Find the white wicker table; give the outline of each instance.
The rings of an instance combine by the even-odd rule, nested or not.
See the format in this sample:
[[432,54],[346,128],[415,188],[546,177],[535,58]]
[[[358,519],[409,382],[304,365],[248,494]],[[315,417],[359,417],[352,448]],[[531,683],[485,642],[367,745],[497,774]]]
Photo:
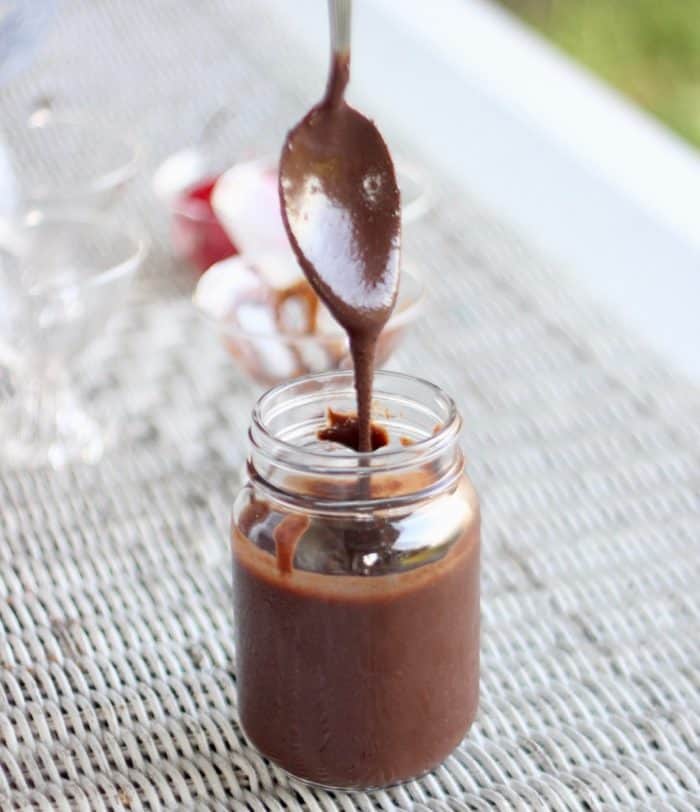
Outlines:
[[[465,417],[470,469],[484,502],[482,697],[479,720],[470,735],[442,767],[419,781],[373,795],[326,793],[295,783],[254,753],[243,737],[236,718],[236,673],[226,532],[251,396],[205,326],[197,321],[183,296],[187,281],[167,257],[167,230],[144,181],[133,189],[126,207],[154,234],[155,249],[133,302],[100,344],[98,371],[87,378],[96,411],[121,414],[127,428],[100,466],[0,473],[0,808],[62,810],[377,810],[700,810],[700,395],[589,306],[557,270],[548,269],[505,229],[441,183],[441,202],[433,214],[405,235],[410,261],[445,280],[430,304],[439,315],[439,329],[420,323],[395,363],[433,378],[453,392]],[[274,147],[308,101],[308,68],[272,20],[262,20],[255,1],[185,3],[78,0],[66,5],[44,60],[0,94],[0,121],[11,130],[37,95],[49,93],[67,106],[103,105],[116,126],[128,118],[154,143],[153,162],[193,136],[216,104],[226,102],[240,111],[240,143]]]

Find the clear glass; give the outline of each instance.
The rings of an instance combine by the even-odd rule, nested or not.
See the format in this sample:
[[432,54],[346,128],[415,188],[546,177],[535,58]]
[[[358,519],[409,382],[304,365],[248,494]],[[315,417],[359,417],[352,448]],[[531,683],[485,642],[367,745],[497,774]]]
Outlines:
[[74,460],[95,462],[102,453],[104,442],[102,431],[88,415],[70,381],[71,366],[124,301],[129,285],[145,254],[145,241],[102,218],[66,212],[34,211],[14,220],[0,220],[0,361],[10,370],[13,392],[0,401],[0,456],[4,464],[30,466],[48,463],[57,467]]
[[84,114],[59,114],[44,106],[37,110],[21,125],[3,127],[3,134],[14,175],[14,182],[19,196],[18,211],[33,209],[58,209],[64,206],[89,211],[96,209],[106,209],[114,203],[128,182],[137,172],[142,159],[142,148],[131,135],[97,117]]
[[[200,278],[192,299],[197,309],[217,332],[226,350],[247,378],[262,386],[270,386],[308,374],[330,371],[349,367],[351,362],[347,337],[339,328],[333,333],[320,328],[311,334],[302,330],[279,329],[273,303],[266,296],[257,306],[266,311],[260,314],[259,324],[271,323],[269,329],[243,329],[237,315],[237,308],[242,305],[250,308],[250,301],[241,295],[234,269],[224,265],[214,267]],[[378,342],[376,364],[381,367],[391,356],[402,340],[408,328],[420,314],[423,302],[424,286],[417,275],[405,269],[401,273],[400,288],[396,307]],[[305,307],[305,296],[301,294],[285,299],[285,307],[296,307],[299,312]],[[244,257],[236,261],[245,262]]]
[[451,399],[431,383],[397,373],[377,372],[373,402],[374,420],[389,432],[390,443],[372,454],[359,454],[316,437],[326,422],[326,409],[350,411],[355,401],[352,373],[336,372],[301,379],[272,389],[259,400],[251,422],[248,479],[234,505],[232,533],[238,705],[242,726],[256,749],[298,778],[327,787],[367,790],[409,780],[437,766],[458,744],[474,720],[478,702],[479,640],[479,509],[477,497],[464,472],[464,461],[459,445],[460,418]]

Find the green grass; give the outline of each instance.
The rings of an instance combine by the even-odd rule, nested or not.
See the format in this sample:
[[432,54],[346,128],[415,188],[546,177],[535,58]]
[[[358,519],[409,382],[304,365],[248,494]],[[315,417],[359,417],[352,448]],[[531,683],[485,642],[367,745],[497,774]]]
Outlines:
[[561,48],[664,122],[671,128],[695,145],[700,146],[700,0],[498,0],[502,4],[518,14]]

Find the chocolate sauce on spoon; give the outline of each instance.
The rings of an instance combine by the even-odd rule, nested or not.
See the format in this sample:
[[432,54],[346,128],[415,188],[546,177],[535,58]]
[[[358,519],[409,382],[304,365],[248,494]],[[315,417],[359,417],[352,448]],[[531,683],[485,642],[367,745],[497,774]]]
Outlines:
[[387,147],[375,125],[345,102],[344,95],[349,78],[349,50],[335,50],[325,95],[289,133],[283,148],[279,168],[281,211],[293,250],[310,284],[335,318],[347,333],[354,367],[359,429],[358,451],[372,451],[371,423],[370,418],[373,368],[377,338],[393,311],[398,290],[400,243],[400,198],[393,164]]

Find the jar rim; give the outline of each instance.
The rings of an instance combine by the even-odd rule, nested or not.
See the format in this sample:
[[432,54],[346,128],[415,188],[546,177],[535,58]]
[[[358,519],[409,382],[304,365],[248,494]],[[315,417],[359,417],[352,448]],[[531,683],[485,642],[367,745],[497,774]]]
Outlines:
[[[417,389],[441,414],[440,427],[431,434],[417,439],[405,447],[387,446],[366,454],[350,450],[346,451],[313,449],[284,440],[272,431],[270,421],[279,415],[296,398],[303,399],[305,391],[317,386],[316,395],[310,396],[319,400],[354,389],[354,376],[352,370],[340,370],[303,376],[277,385],[266,392],[259,398],[253,410],[249,437],[256,454],[262,453],[270,462],[293,457],[291,467],[316,474],[351,475],[395,471],[417,462],[427,462],[442,454],[454,444],[460,433],[462,422],[454,400],[437,385],[420,377],[392,371],[379,370],[375,372],[373,398],[399,399],[396,393],[407,387]],[[418,405],[418,398],[403,395],[404,400]]]

